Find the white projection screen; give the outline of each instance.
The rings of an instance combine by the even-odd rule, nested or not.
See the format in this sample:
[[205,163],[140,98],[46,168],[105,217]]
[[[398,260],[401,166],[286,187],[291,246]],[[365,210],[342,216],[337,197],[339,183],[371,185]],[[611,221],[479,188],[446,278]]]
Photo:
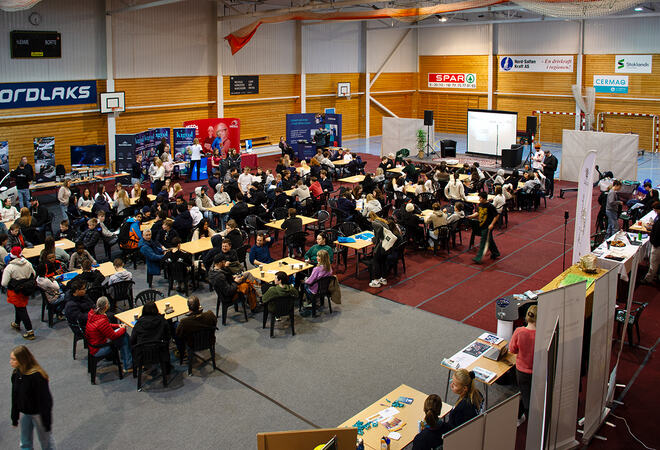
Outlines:
[[512,144],[516,144],[517,130],[517,112],[486,110],[468,109],[467,122],[467,153],[481,154],[486,155],[501,156],[501,150],[510,148]]

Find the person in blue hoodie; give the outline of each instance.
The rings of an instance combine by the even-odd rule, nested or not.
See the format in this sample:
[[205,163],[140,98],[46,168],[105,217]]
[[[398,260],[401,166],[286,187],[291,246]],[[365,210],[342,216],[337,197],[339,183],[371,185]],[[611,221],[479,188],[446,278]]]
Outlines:
[[151,289],[154,275],[160,275],[161,269],[160,263],[164,256],[164,251],[162,247],[159,243],[152,239],[151,230],[145,230],[143,233],[139,243],[140,252],[145,256],[147,269],[147,279],[148,285]]
[[142,213],[138,212],[134,217],[130,217],[126,219],[125,224],[130,224],[128,234],[122,234],[123,224],[120,227],[119,238],[118,240],[120,248],[127,250],[139,248],[142,237],[142,233],[140,227],[142,220]]

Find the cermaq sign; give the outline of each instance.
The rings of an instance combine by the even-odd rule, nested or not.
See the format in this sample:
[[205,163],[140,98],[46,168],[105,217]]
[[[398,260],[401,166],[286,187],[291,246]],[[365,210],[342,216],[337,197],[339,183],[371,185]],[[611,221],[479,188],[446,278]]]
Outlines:
[[97,89],[95,80],[80,81],[44,82],[22,83],[10,83],[0,84],[0,109],[25,108],[80,104],[88,104],[97,103]]
[[428,87],[441,88],[465,88],[472,89],[476,88],[476,73],[428,73]]

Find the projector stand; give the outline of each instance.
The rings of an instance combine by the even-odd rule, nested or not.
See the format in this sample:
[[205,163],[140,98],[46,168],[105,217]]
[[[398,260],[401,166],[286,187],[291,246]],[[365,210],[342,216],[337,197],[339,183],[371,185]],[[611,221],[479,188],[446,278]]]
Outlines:
[[438,155],[434,148],[430,145],[430,125],[427,125],[427,142],[425,148],[426,153],[426,157],[427,159],[430,157],[431,153],[435,154],[436,156],[443,157],[440,155]]

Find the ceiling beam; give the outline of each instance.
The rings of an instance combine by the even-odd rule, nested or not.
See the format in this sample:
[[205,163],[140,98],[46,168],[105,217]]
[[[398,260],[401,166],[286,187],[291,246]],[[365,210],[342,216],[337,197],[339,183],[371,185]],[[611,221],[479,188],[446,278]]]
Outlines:
[[159,0],[151,2],[137,5],[135,5],[126,7],[110,11],[105,14],[111,15],[120,13],[140,10],[175,3],[177,3],[186,0]]

